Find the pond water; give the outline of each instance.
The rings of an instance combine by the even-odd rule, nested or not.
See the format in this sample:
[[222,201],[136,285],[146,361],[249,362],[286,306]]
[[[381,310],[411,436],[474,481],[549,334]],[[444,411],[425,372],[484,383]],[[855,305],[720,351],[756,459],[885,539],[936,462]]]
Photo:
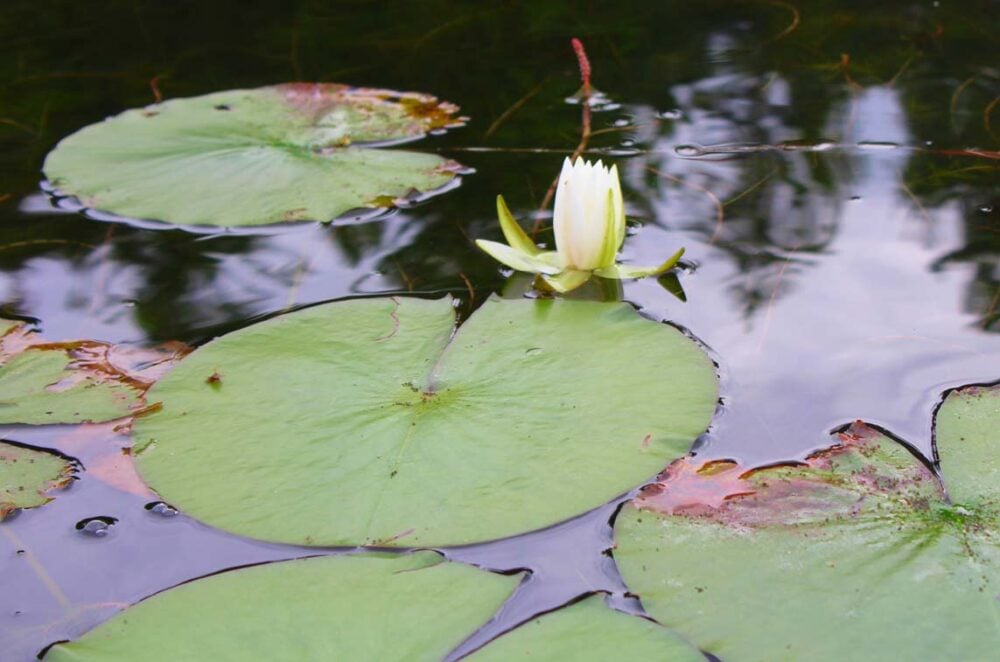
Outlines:
[[[455,296],[466,315],[493,293],[516,297],[526,286],[474,247],[473,238],[500,238],[493,200],[501,192],[523,223],[550,224],[542,200],[563,159],[580,141],[581,106],[572,99],[580,84],[569,38],[584,40],[604,102],[592,108],[593,133],[583,155],[619,164],[632,226],[622,255],[628,263],[653,264],[685,245],[685,268],[672,278],[625,282],[618,295],[650,317],[683,327],[704,344],[720,367],[722,403],[710,430],[695,445],[699,456],[737,459],[748,466],[798,459],[829,443],[831,432],[861,418],[932,458],[932,414],[947,388],[1000,379],[1000,71],[995,66],[1000,8],[996,2],[704,2],[694,3],[400,3],[393,8],[358,2],[259,8],[232,3],[115,2],[99,10],[77,4],[41,13],[34,3],[7,2],[0,30],[8,54],[0,66],[0,157],[5,175],[0,194],[0,314],[33,322],[48,340],[91,339],[142,346],[176,340],[193,346],[267,316],[317,302],[371,295]],[[58,140],[86,124],[156,100],[294,80],[329,81],[429,92],[460,105],[468,126],[417,142],[412,149],[436,152],[474,169],[457,189],[365,222],[336,225],[301,224],[254,235],[153,230],[58,209],[39,188],[41,161]],[[132,602],[181,582],[236,566],[336,551],[259,543],[230,536],[162,507],[121,469],[117,486],[88,472],[46,507],[20,513],[0,525],[0,649],[5,660],[29,660],[52,642],[74,638]],[[449,557],[498,570],[529,568],[534,572],[496,618],[455,653],[456,658],[525,619],[593,591],[606,591],[617,608],[639,612],[607,553],[617,501],[571,522],[506,541],[446,551]],[[6,427],[3,438],[62,452],[87,464],[106,462],[130,442],[111,425]],[[115,518],[103,536],[77,528],[77,523],[93,517]]]

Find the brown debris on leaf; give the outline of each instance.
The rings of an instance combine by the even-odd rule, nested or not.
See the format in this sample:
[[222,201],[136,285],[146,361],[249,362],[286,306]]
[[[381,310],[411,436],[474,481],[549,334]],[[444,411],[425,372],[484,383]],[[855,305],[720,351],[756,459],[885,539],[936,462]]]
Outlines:
[[702,518],[737,527],[752,527],[801,524],[854,516],[885,506],[904,505],[909,509],[926,508],[930,502],[943,498],[941,485],[930,469],[903,447],[858,420],[847,430],[839,434],[837,443],[812,455],[802,462],[747,469],[730,460],[699,461],[690,456],[677,460],[661,473],[656,482],[643,487],[633,503],[637,508],[668,515]]
[[296,82],[276,86],[287,102],[297,110],[310,117],[313,122],[319,122],[338,106],[348,106],[359,112],[376,113],[381,108],[392,106],[401,108],[411,121],[405,132],[412,137],[419,137],[429,132],[464,126],[468,118],[457,115],[459,107],[429,94],[414,92],[400,92],[386,89],[357,87],[334,83],[316,83]]
[[152,384],[192,350],[181,342],[171,342],[148,348],[117,345],[95,340],[81,340],[50,342],[42,338],[25,323],[6,321],[9,325],[0,338],[0,366],[7,364],[15,357],[27,351],[63,353],[69,360],[64,371],[65,377],[46,386],[45,390],[51,393],[63,392],[82,384],[107,384],[126,388],[137,396],[131,409],[134,413],[148,408],[142,397]]

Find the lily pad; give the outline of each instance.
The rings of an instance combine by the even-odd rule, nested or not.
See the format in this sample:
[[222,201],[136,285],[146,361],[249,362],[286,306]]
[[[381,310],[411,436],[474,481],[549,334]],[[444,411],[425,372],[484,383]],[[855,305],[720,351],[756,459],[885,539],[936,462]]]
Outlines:
[[184,349],[125,350],[102,342],[86,340],[52,343],[46,342],[21,323],[5,322],[6,331],[0,338],[0,423],[47,424],[109,421],[131,415],[142,406],[142,395],[151,382],[151,376],[184,353]]
[[329,221],[355,208],[391,206],[397,200],[440,189],[455,180],[458,164],[436,155],[396,150],[378,150],[360,146],[403,142],[419,138],[430,131],[461,124],[456,107],[428,95],[339,85],[297,83],[246,90],[232,90],[191,98],[171,100],[126,112],[82,129],[61,141],[45,160],[44,173],[58,193],[76,196],[85,207],[135,219],[199,226],[253,226],[303,220]]
[[672,662],[704,662],[705,658],[701,652],[667,629],[651,621],[612,610],[605,606],[599,596],[592,596],[576,604],[545,614],[526,623],[493,641],[466,659],[481,662],[527,659],[536,660],[565,660],[601,662],[614,659],[637,660],[660,660]]
[[74,471],[73,462],[54,454],[17,445],[0,442],[0,521],[15,510],[37,507],[43,505],[52,499],[46,494],[52,490],[62,488],[71,482]]
[[134,454],[142,477],[167,501],[208,524],[245,536],[299,544],[455,545],[499,538],[551,525],[600,505],[641,483],[686,449],[708,425],[716,404],[716,378],[711,360],[678,329],[642,318],[630,305],[571,301],[489,300],[456,331],[451,299],[385,298],[332,303],[284,315],[224,336],[196,350],[150,390],[147,400],[162,407],[136,420]]
[[493,574],[443,560],[431,551],[410,555],[390,557],[364,556],[324,557],[268,564],[223,573],[182,585],[146,599],[73,642],[54,646],[43,659],[48,661],[117,660],[175,661],[180,660],[439,660],[491,617],[518,583],[518,577]]
[[1000,417],[1000,386],[987,387],[975,386],[954,392],[946,399],[937,413],[935,423],[937,446],[941,453],[941,469],[950,498],[957,504],[987,504],[995,512],[1000,513]]
[[950,502],[932,472],[904,447],[863,424],[855,424],[839,444],[810,458],[805,464],[748,471],[734,463],[680,460],[624,510],[616,522],[617,560],[624,579],[654,617],[704,649],[726,660],[825,659],[993,659],[1000,646],[1000,510],[996,496],[1000,449],[995,431],[1000,425],[1000,397],[993,392],[972,403],[969,395],[952,394],[938,415],[937,440],[946,479],[954,479],[961,502]]

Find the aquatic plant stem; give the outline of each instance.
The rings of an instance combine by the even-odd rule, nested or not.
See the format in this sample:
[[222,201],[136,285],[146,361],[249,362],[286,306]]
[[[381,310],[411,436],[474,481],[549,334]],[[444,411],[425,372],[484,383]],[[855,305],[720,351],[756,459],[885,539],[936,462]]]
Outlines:
[[[582,107],[581,128],[581,139],[569,158],[572,163],[587,149],[591,135],[591,110],[590,106],[591,90],[591,66],[584,47],[581,41],[575,37],[570,41],[577,59],[582,83],[580,102]],[[551,183],[537,212],[544,212],[552,201],[558,182],[558,176]],[[535,238],[542,228],[542,218],[540,217],[535,220],[532,230],[532,238]]]

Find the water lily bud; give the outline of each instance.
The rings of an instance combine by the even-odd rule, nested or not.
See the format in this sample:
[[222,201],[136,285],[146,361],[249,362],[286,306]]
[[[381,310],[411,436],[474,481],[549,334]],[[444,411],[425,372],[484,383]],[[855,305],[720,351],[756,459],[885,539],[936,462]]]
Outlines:
[[625,235],[625,219],[623,202],[617,167],[606,168],[601,161],[593,163],[578,158],[573,164],[567,157],[563,164],[556,189],[554,211],[554,231],[557,251],[564,269],[588,271],[612,266]]
[[476,245],[498,261],[515,270],[537,274],[550,289],[563,293],[579,287],[594,275],[610,279],[634,279],[661,274],[675,267],[685,250],[681,248],[660,265],[651,267],[616,264],[616,258],[625,236],[625,220],[623,202],[617,167],[605,168],[600,160],[595,164],[578,159],[573,163],[565,159],[557,184],[554,213],[555,251],[544,251],[528,236],[515,219],[501,196],[497,196],[497,211],[502,232],[508,244],[477,238]]

